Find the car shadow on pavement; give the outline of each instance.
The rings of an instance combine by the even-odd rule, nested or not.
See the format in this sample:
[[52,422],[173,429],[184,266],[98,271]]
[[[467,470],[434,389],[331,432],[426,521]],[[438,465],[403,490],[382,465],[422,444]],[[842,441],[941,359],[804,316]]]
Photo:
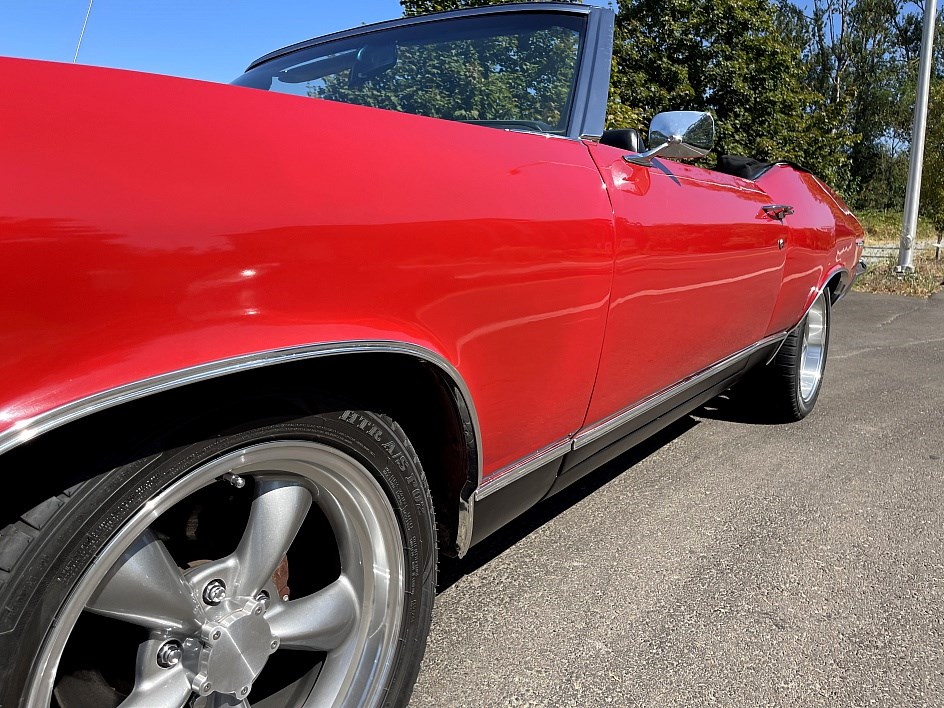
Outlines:
[[566,510],[598,490],[623,473],[631,474],[631,467],[698,425],[699,421],[691,416],[685,416],[650,438],[592,472],[555,495],[541,502],[472,548],[464,558],[440,557],[437,593],[444,591],[465,575],[475,571]]
[[775,416],[770,408],[751,386],[748,381],[733,387],[720,394],[696,410],[691,414],[695,417],[737,423],[753,425],[780,425],[783,421]]

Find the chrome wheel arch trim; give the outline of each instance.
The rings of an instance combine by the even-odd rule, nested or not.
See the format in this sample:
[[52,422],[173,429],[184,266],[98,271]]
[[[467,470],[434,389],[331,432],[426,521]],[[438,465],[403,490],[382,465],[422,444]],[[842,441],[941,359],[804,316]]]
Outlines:
[[435,365],[453,385],[461,424],[476,449],[470,457],[470,468],[467,481],[460,494],[457,551],[461,557],[469,549],[472,536],[472,511],[475,493],[482,481],[483,463],[481,430],[471,393],[459,371],[443,356],[421,345],[394,340],[356,340],[308,344],[262,351],[206,363],[129,383],[79,399],[17,422],[10,428],[0,433],[0,455],[47,432],[95,413],[159,393],[212,379],[286,363],[333,356],[370,353],[381,353],[406,355]]
[[821,293],[838,277],[838,281],[831,293],[831,305],[836,303],[850,291],[855,278],[845,266],[839,266],[833,268],[825,279],[800,321],[801,323]]
[[769,365],[776,357],[786,340],[786,336],[801,326],[813,307],[832,281],[839,277],[835,290],[830,295],[830,304],[834,305],[850,291],[852,282],[849,277],[849,270],[841,266],[833,269],[820,287],[816,291],[811,301],[796,324],[784,332],[784,338],[766,361],[764,365]]

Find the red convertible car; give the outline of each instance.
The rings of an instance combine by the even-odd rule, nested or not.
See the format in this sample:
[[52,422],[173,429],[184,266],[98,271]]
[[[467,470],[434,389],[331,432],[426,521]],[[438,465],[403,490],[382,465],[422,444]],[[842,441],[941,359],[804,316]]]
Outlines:
[[115,70],[11,59],[0,61],[0,111],[0,465],[8,490],[0,504],[0,706],[403,706],[409,699],[429,630],[439,552],[459,556],[512,518],[750,375],[760,415],[795,421],[812,411],[822,384],[832,308],[860,269],[861,228],[842,201],[813,175],[796,167],[721,156],[714,171],[684,163],[711,150],[715,126],[709,113],[669,112],[654,117],[645,144],[634,130],[604,131],[614,16],[610,9],[571,4],[527,3],[396,20],[304,42],[260,58],[230,86]]

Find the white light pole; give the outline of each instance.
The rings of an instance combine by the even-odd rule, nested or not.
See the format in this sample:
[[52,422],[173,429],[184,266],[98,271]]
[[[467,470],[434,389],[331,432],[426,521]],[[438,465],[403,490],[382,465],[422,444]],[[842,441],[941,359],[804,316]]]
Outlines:
[[911,145],[909,174],[906,192],[903,229],[900,244],[898,264],[894,271],[899,274],[911,273],[914,269],[912,263],[914,242],[916,235],[920,196],[929,94],[930,73],[932,65],[933,47],[937,0],[925,0],[925,5],[921,52]]

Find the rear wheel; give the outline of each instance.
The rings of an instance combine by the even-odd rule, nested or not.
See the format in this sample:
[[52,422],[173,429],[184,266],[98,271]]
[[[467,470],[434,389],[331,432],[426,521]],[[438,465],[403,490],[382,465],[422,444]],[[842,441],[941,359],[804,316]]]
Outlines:
[[92,478],[27,513],[4,529],[0,544],[0,653],[6,658],[0,671],[0,705],[74,708],[184,706],[349,706],[406,704],[425,648],[435,590],[436,554],[432,504],[420,463],[402,430],[390,419],[367,411],[341,410],[222,436],[159,452]]
[[772,363],[757,372],[761,400],[773,417],[781,421],[799,421],[812,411],[821,390],[829,343],[831,309],[829,290],[824,290],[819,294],[802,322],[787,337]]

